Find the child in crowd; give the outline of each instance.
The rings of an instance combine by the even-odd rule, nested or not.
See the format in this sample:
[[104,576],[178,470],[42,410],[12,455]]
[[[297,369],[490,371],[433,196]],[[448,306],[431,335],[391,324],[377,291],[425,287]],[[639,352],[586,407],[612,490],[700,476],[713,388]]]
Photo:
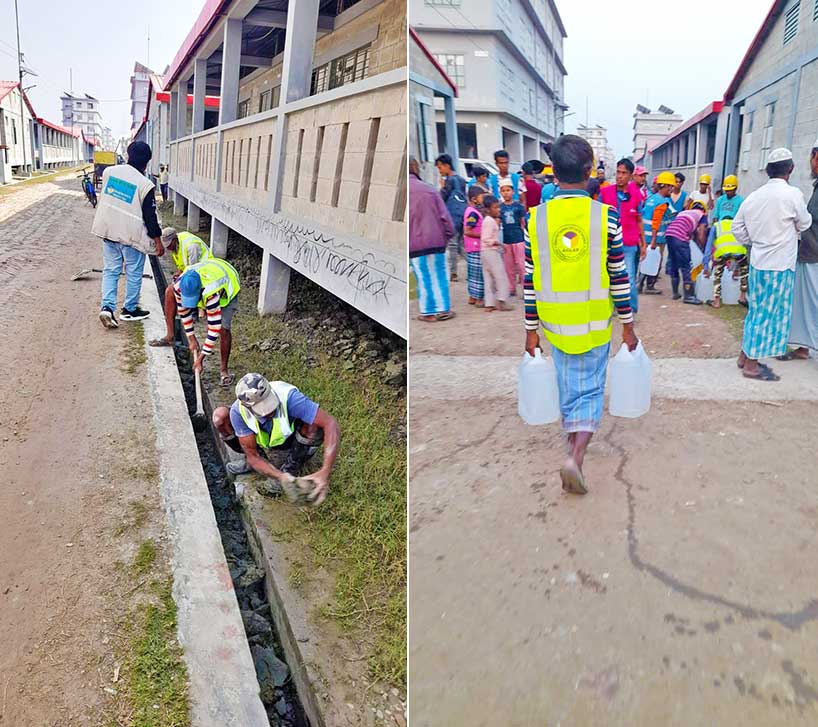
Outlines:
[[500,203],[498,199],[490,195],[485,195],[483,199],[483,207],[485,214],[482,224],[480,242],[480,258],[485,286],[485,311],[490,312],[497,310],[505,311],[510,309],[506,302],[508,298],[508,281],[502,260],[502,244],[500,240]]
[[488,185],[489,172],[486,168],[479,165],[472,166],[473,179],[471,184],[481,187],[485,193],[489,193],[489,183]]
[[482,187],[475,184],[469,187],[468,193],[469,199],[469,204],[464,213],[463,227],[464,233],[464,245],[467,261],[469,304],[483,307],[484,283],[481,261],[480,243],[484,214],[482,203],[485,191]]
[[517,278],[522,289],[525,273],[525,262],[524,233],[527,215],[526,208],[518,201],[513,200],[513,184],[511,178],[501,178],[499,183],[502,200],[500,206],[503,249],[503,260],[509,284],[509,296],[516,296]]

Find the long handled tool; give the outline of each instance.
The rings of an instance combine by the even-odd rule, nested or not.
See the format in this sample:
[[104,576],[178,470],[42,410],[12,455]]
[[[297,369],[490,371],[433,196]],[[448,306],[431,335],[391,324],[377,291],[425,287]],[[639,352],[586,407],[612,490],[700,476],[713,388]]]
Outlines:
[[[82,270],[73,276],[72,276],[71,280],[74,281],[81,279],[85,277],[91,273],[101,273],[105,272],[101,269],[90,268]],[[142,278],[152,279],[153,276],[151,274],[143,273]],[[122,271],[121,275],[123,276],[126,274]]]
[[200,373],[198,369],[194,369],[195,378],[196,400],[196,410],[191,418],[194,431],[199,432],[204,431],[207,425],[207,419],[203,409],[203,399],[201,391],[201,384]]

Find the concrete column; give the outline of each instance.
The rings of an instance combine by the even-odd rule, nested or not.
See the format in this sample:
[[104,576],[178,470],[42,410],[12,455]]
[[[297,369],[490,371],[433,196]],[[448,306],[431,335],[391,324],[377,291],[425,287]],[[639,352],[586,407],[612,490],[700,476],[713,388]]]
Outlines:
[[229,18],[225,23],[222,53],[221,92],[219,123],[224,124],[236,120],[238,107],[239,74],[240,70],[242,31],[242,19]]
[[177,128],[178,106],[178,92],[174,88],[170,93],[170,100],[169,119],[170,123],[169,136],[169,141],[175,141],[178,137]]
[[205,112],[206,79],[207,73],[207,59],[203,58],[197,58],[194,65],[193,111],[192,126],[192,133],[197,133],[204,130]]
[[290,267],[264,250],[262,261],[259,294],[257,306],[260,315],[285,312],[286,308],[290,275]]
[[187,79],[179,82],[177,88],[177,120],[176,124],[177,134],[177,138],[181,138],[188,135],[187,122]]
[[211,225],[210,246],[211,252],[216,258],[226,259],[227,251],[227,244],[229,228],[214,216],[211,219]]
[[[309,96],[312,73],[312,63],[319,10],[319,0],[301,0],[288,4],[280,100],[281,106],[286,108],[286,104]],[[282,112],[276,119],[269,180],[271,210],[275,213],[280,212],[288,125],[286,113]]]
[[174,191],[174,216],[184,216],[185,212],[185,204],[186,200],[178,191]]
[[191,202],[188,202],[188,211],[187,218],[188,230],[192,232],[198,232],[200,229],[200,208]]
[[737,173],[742,140],[739,133],[741,123],[740,106],[730,107],[729,116],[727,120],[724,148],[724,165],[722,171],[722,177],[730,174]]
[[453,97],[447,96],[444,100],[445,127],[447,152],[452,158],[453,164],[453,168],[457,170],[459,163],[459,146],[456,119],[455,101]]

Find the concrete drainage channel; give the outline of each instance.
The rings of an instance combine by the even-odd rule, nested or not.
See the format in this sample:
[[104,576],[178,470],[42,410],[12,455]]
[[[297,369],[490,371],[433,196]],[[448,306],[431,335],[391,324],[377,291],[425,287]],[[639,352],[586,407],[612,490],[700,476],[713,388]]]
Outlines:
[[[205,430],[194,434],[223,548],[258,680],[259,693],[271,727],[310,727],[311,723],[306,714],[296,689],[289,666],[284,660],[284,650],[277,634],[265,583],[266,574],[253,554],[232,483],[228,480],[222,456],[212,427],[208,426]],[[196,409],[195,386],[188,349],[177,323],[177,339],[174,352],[184,394],[190,413]],[[156,258],[150,258],[159,300],[163,300],[165,285],[164,273]],[[211,410],[207,396],[203,390],[208,423]]]

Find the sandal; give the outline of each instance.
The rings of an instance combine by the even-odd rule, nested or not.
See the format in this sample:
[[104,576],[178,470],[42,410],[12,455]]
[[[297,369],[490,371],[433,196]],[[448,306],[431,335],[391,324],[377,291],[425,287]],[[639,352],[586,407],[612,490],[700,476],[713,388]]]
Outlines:
[[165,338],[156,338],[158,339],[153,339],[148,342],[148,345],[152,347],[171,347],[172,343]]
[[416,319],[422,322],[435,322],[439,319],[434,315],[418,315]]
[[780,376],[776,375],[770,368],[762,364],[759,364],[759,373],[756,375],[748,375],[745,370],[742,375],[746,378],[758,380],[775,382],[780,380]]
[[749,309],[749,305],[747,301],[742,301],[740,300],[739,299],[738,304],[747,309]]
[[706,305],[707,305],[712,308],[717,310],[721,308],[722,307],[721,302],[719,305],[715,305],[713,300],[709,300],[711,301],[706,301]]
[[440,313],[435,315],[435,319],[438,321],[444,321],[449,320],[455,317],[456,313],[452,311],[446,311],[448,312]]
[[781,361],[806,360],[810,359],[808,355],[804,357],[795,355],[795,349],[791,350],[788,350],[786,354],[776,357],[776,360]]
[[582,495],[587,494],[588,491],[584,481],[584,476],[577,466],[566,466],[561,467],[560,473],[562,484],[562,489],[567,493]]
[[227,374],[222,374],[220,380],[220,386],[225,387],[229,386],[235,381],[235,376],[232,372]]

